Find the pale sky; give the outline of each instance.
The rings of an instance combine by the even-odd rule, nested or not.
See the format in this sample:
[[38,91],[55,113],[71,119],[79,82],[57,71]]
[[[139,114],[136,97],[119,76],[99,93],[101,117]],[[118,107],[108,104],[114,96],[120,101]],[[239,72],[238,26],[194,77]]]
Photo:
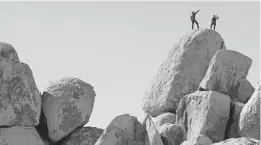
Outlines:
[[105,128],[112,119],[118,115],[128,113],[139,118],[142,116],[142,99],[144,95],[162,62],[166,59],[169,50],[178,42],[179,38],[185,35],[191,28],[190,14],[194,10],[201,9],[196,18],[202,28],[209,28],[211,16],[216,13],[220,18],[217,22],[216,29],[221,35],[225,39],[225,43],[228,49],[237,51],[251,58],[253,61],[247,77],[254,87],[260,78],[260,6],[259,2],[1,2],[0,7],[0,41],[12,44],[15,48],[22,62],[28,63],[33,72],[36,83],[40,90],[46,86],[48,82],[57,79],[70,76],[79,78],[92,85],[96,93],[96,98],[92,115],[87,126],[91,126]]

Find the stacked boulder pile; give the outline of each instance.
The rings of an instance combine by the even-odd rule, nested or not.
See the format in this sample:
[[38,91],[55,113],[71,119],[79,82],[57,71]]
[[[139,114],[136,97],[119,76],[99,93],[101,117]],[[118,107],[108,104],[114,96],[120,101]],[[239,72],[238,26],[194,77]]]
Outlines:
[[93,145],[98,139],[104,130],[94,127],[82,127],[88,122],[92,112],[96,94],[95,93],[93,87],[89,84],[77,78],[69,77],[64,78],[51,82],[45,91],[41,95],[36,86],[32,71],[28,65],[20,61],[16,51],[12,45],[0,42],[0,47],[0,95],[0,145],[51,145],[55,144],[66,145]]
[[247,79],[248,72],[252,62],[250,58],[238,52],[227,49],[221,36],[215,31],[208,29],[197,29],[186,34],[170,51],[169,55],[160,67],[157,74],[151,84],[143,99],[144,120],[140,123],[136,117],[125,114],[116,117],[108,126],[95,144],[96,145],[193,145],[256,145],[260,144],[260,83],[255,89]]
[[260,82],[255,89],[247,79],[248,72],[252,62],[250,58],[238,52],[227,49],[221,36],[215,31],[208,29],[198,29],[190,32],[180,39],[178,43],[171,49],[167,59],[163,62],[143,99],[144,120],[139,121],[136,117],[126,113],[115,117],[104,130],[96,127],[82,127],[89,121],[93,108],[96,94],[93,87],[89,84],[77,78],[69,77],[62,78],[52,82],[48,86],[45,91],[41,94],[36,87],[32,72],[28,65],[20,61],[14,48],[10,44],[0,43],[0,74],[1,80],[0,101],[0,145],[122,145],[256,145],[260,144]]
[[[157,128],[163,141],[166,140],[163,145],[203,145],[220,144],[224,145],[241,144],[252,145],[260,143],[260,83],[255,89],[247,79],[248,72],[252,62],[250,58],[236,51],[228,50],[222,42],[223,38],[215,31],[207,29],[198,29],[186,35],[172,48],[166,61],[161,66],[154,80],[145,95],[143,101],[143,110],[152,117],[159,118],[155,124],[160,120],[165,120]],[[169,129],[171,125],[174,126],[173,129]],[[168,117],[161,119],[163,115]]]

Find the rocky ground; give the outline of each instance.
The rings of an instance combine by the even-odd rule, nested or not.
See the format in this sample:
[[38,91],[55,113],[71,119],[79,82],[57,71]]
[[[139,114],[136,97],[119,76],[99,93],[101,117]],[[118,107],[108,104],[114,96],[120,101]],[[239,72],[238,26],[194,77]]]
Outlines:
[[218,32],[208,29],[199,29],[190,32],[180,39],[178,43],[170,50],[169,55],[159,68],[158,72],[143,99],[144,120],[140,123],[136,117],[128,114],[123,114],[115,117],[105,129],[93,127],[83,127],[90,119],[95,101],[95,92],[93,87],[89,84],[77,78],[67,77],[52,81],[44,92],[40,93],[35,83],[32,71],[28,65],[20,61],[17,53],[11,44],[0,42],[0,76],[1,80],[0,91],[0,145],[256,145],[260,144],[260,83],[254,87],[247,79],[248,71],[252,63],[252,59],[238,52],[227,49],[223,39]]

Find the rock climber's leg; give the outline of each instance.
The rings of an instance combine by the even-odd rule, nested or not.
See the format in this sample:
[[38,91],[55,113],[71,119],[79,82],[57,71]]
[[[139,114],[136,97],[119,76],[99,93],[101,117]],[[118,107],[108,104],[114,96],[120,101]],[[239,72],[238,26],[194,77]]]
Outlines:
[[193,31],[194,22],[192,19],[192,29]]
[[215,31],[216,24],[214,24],[214,29]]
[[199,25],[197,21],[195,19],[195,22],[197,26],[198,29],[199,27]]

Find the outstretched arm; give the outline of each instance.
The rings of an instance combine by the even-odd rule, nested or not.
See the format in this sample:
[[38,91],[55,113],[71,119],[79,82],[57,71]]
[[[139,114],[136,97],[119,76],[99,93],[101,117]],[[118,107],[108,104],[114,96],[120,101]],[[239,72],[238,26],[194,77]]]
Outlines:
[[216,19],[220,19],[219,18],[216,14]]
[[199,10],[194,13],[196,14],[201,10]]

